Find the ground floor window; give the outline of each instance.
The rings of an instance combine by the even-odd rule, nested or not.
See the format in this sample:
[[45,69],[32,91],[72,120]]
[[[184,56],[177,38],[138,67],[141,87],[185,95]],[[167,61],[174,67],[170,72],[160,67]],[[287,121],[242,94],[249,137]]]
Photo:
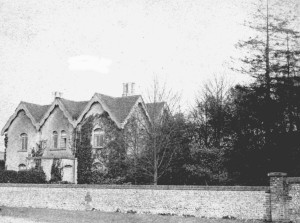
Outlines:
[[35,162],[35,169],[38,170],[42,168],[41,163],[41,159],[36,159]]
[[20,164],[18,167],[20,172],[21,171],[26,170],[26,165],[25,164]]

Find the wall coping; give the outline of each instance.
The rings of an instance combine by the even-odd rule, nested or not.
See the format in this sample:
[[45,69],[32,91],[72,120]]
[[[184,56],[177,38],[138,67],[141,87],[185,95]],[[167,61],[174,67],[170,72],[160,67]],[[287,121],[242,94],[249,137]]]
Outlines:
[[272,172],[268,173],[268,176],[271,177],[282,177],[287,176],[287,173],[281,172]]
[[287,177],[286,180],[287,183],[300,183],[300,177]]
[[205,186],[183,185],[106,185],[84,184],[16,184],[6,183],[2,183],[1,182],[0,187],[24,187],[29,188],[27,187],[36,188],[80,188],[85,189],[83,188],[90,189],[137,189],[158,190],[189,190],[224,191],[267,191],[269,190],[269,186]]

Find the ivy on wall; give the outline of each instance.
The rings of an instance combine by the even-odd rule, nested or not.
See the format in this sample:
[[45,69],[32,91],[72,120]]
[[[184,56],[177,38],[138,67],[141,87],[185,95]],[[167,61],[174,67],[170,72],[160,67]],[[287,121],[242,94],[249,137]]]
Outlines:
[[4,143],[5,147],[4,156],[4,167],[6,170],[6,157],[8,142],[8,138],[7,134],[5,134]]
[[[126,171],[126,150],[122,131],[116,125],[111,119],[107,113],[102,113],[104,114],[90,116],[84,120],[83,124],[80,126],[76,142],[77,148],[76,155],[78,162],[77,175],[78,173],[78,183],[81,184],[94,183],[98,184],[109,183],[120,183],[124,182]],[[92,147],[92,133],[94,128],[100,128],[105,132],[104,143],[104,147],[102,148],[96,149]],[[102,166],[100,169],[92,168],[94,162],[100,162]]]
[[46,149],[47,145],[46,147],[47,143],[47,140],[41,140],[37,143],[36,144],[36,149],[32,148],[31,153],[32,157],[42,157],[43,154]]
[[76,157],[78,162],[77,169],[77,179],[79,184],[89,184],[91,181],[91,177],[92,161],[93,163],[92,156],[91,135],[93,128],[93,124],[95,117],[93,116],[89,116],[83,123],[80,127],[79,133],[76,142],[77,147],[76,152]]

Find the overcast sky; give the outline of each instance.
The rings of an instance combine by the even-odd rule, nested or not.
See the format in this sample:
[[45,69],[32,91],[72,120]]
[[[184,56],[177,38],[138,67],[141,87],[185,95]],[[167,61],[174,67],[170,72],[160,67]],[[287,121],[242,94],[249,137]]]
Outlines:
[[191,104],[202,83],[214,75],[225,75],[232,83],[247,81],[248,77],[241,74],[233,74],[228,65],[231,56],[238,55],[233,44],[249,35],[248,31],[242,24],[249,10],[248,1],[230,0],[96,0],[59,0],[55,1],[45,0],[0,0],[0,124],[2,128],[21,100],[39,104],[50,104],[53,99],[52,92],[61,90],[64,98],[75,100],[89,100],[95,92],[101,93],[113,96],[122,96],[122,82],[136,82],[138,94],[148,86],[154,76],[168,83],[169,87],[182,93],[183,106]]

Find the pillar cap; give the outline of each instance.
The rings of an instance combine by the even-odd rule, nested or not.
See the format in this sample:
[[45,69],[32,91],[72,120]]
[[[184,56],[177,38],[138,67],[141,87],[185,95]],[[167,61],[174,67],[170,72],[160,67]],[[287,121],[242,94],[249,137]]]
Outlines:
[[281,172],[272,172],[268,173],[268,176],[271,177],[282,177],[287,176],[287,173]]

